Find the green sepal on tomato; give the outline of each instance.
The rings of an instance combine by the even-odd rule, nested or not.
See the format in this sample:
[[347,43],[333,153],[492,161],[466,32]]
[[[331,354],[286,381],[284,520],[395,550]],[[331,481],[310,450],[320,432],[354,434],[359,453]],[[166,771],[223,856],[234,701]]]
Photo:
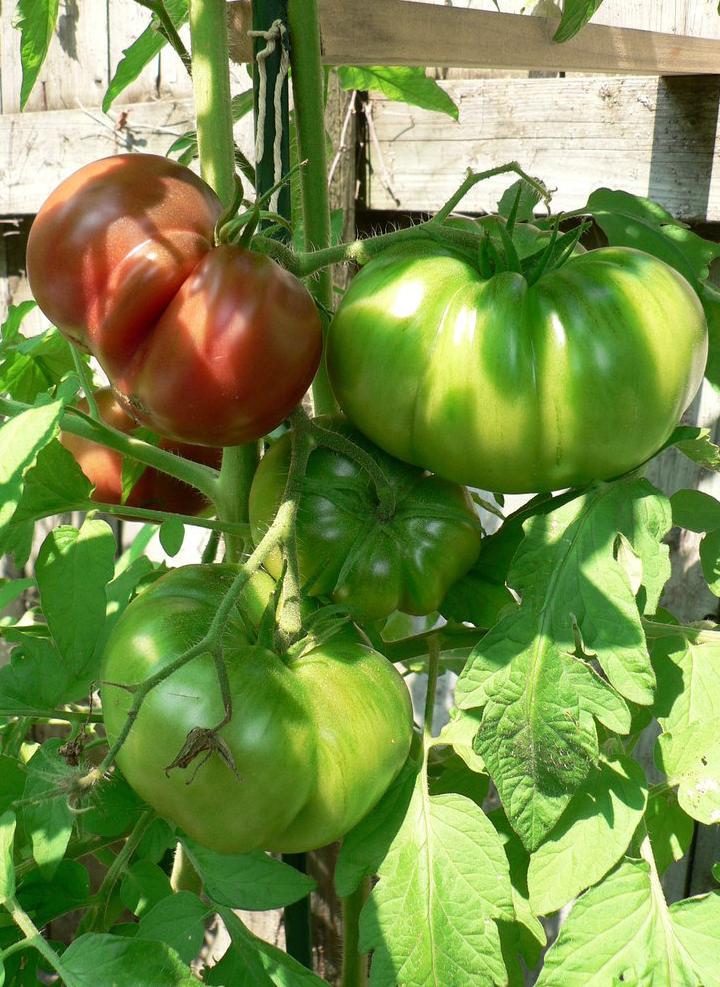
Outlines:
[[[281,655],[256,644],[257,631],[276,584],[262,571],[247,584],[230,617],[222,642],[232,699],[232,719],[218,732],[232,759],[232,766],[216,752],[168,771],[193,727],[214,728],[225,716],[216,668],[211,654],[196,657],[156,686],[146,697],[116,761],[129,783],[154,809],[204,846],[222,853],[243,853],[255,849],[295,853],[327,845],[346,833],[375,805],[406,761],[413,733],[411,705],[407,688],[392,664],[370,647],[355,628],[347,624],[323,642]],[[156,581],[127,607],[114,628],[105,651],[102,694],[105,725],[111,744],[122,728],[133,698],[123,686],[135,685],[162,669],[199,640],[207,629],[238,570],[228,565],[192,565],[173,570]]]
[[155,431],[183,442],[221,447],[252,441],[274,429],[300,400],[312,380],[320,360],[322,341],[320,319],[311,297],[301,282],[267,257],[235,245],[214,245],[214,230],[223,208],[212,190],[190,170],[164,157],[144,154],[123,154],[95,161],[71,175],[53,191],[36,216],[28,239],[27,266],[31,289],[41,309],[65,336],[97,357],[129,414]]
[[[365,469],[349,456],[321,446],[311,452],[299,503],[296,530],[301,585],[308,595],[329,597],[346,607],[361,621],[378,620],[397,610],[423,616],[437,609],[451,585],[468,571],[479,554],[482,529],[467,489],[386,455],[342,419],[320,417],[317,423],[351,441],[373,457],[394,495],[395,511],[386,517],[374,482]],[[261,461],[251,487],[249,508],[252,535],[256,545],[272,522],[283,495],[290,459],[290,439],[287,434],[273,444]],[[277,577],[283,566],[279,551],[268,556],[264,565]]]
[[[123,455],[117,451],[101,444],[63,431],[60,438],[62,443],[73,455],[84,473],[94,486],[93,499],[104,504],[121,504],[123,491]],[[191,515],[198,514],[208,506],[208,501],[198,490],[152,467],[146,467],[133,485],[125,501],[126,506]],[[137,427],[137,423],[127,415],[111,388],[101,388],[93,393],[101,421],[124,433],[131,434]],[[218,469],[221,465],[222,451],[205,446],[182,444],[164,437],[158,447],[187,459]],[[78,409],[88,414],[88,405],[85,399],[77,402]]]
[[389,248],[363,268],[346,291],[330,327],[327,358],[332,387],[345,414],[366,436],[390,454],[455,481],[499,492],[541,492],[610,479],[638,466],[661,448],[700,385],[707,355],[707,325],[696,293],[683,277],[659,259],[633,248],[607,247],[577,254],[530,282],[520,271],[506,270],[486,278],[468,256],[440,245],[421,242]]

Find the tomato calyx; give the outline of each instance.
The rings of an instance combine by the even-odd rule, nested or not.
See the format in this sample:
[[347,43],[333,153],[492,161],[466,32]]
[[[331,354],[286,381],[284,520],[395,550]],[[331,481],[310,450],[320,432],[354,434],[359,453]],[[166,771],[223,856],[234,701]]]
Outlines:
[[229,746],[217,732],[225,724],[224,720],[223,723],[214,728],[194,727],[188,732],[186,740],[182,747],[172,762],[165,767],[165,774],[167,778],[172,769],[186,769],[195,761],[196,763],[192,774],[186,782],[187,786],[193,783],[199,770],[214,754],[218,754],[235,776],[238,781],[242,781]]

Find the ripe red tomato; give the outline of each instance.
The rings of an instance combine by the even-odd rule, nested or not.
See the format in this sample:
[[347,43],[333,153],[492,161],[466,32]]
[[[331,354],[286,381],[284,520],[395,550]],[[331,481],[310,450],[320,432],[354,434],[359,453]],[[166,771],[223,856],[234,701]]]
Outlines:
[[84,167],[64,181],[44,203],[33,224],[28,242],[27,267],[31,288],[43,312],[72,341],[95,354],[129,413],[156,431],[181,441],[221,447],[251,441],[277,426],[303,396],[319,364],[323,340],[319,317],[309,293],[297,279],[267,257],[231,245],[214,247],[214,228],[222,209],[212,190],[186,167],[156,155],[129,154],[103,159]]
[[[123,456],[115,450],[75,435],[62,433],[61,442],[73,455],[84,473],[95,486],[94,499],[100,503],[121,504]],[[207,505],[207,501],[199,491],[158,470],[148,467],[138,479],[126,501],[127,506],[186,514],[197,514]],[[126,414],[110,388],[103,388],[94,393],[101,419],[109,425],[125,433],[131,433],[138,424]],[[222,455],[221,449],[182,444],[163,438],[159,447],[188,459],[220,469]],[[83,400],[77,403],[78,408],[87,413],[88,403]]]

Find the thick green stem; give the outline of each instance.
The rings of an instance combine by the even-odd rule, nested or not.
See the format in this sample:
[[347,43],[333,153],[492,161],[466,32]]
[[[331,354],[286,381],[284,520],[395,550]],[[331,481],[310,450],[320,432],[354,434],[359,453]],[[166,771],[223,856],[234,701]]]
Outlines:
[[215,190],[223,205],[229,206],[235,198],[235,174],[233,124],[231,104],[227,28],[227,0],[191,0],[189,9],[192,55],[192,73],[197,125],[198,146],[202,177]]
[[[325,89],[321,53],[319,12],[317,0],[289,0],[288,12],[291,46],[292,79],[299,155],[306,163],[301,173],[304,236],[306,249],[320,250],[329,247],[331,241],[329,200],[328,196],[325,127]],[[333,412],[337,406],[331,389],[324,356],[311,390],[316,414]],[[331,311],[333,306],[332,274],[330,269],[323,269],[308,287],[324,311]]]
[[33,946],[64,981],[68,985],[72,985],[74,981],[73,977],[64,966],[61,959],[46,941],[29,916],[22,908],[15,898],[10,898],[3,903],[14,921],[24,934],[29,944]]
[[95,897],[95,904],[85,915],[78,929],[78,934],[87,931],[106,931],[109,925],[108,918],[108,909],[111,897],[115,888],[128,866],[131,859],[150,825],[156,817],[155,812],[151,809],[147,809],[139,818],[122,847],[116,855],[101,884]]
[[343,937],[343,950],[341,987],[367,987],[367,957],[360,954],[359,949],[359,920],[361,911],[370,891],[370,878],[364,878],[354,892],[342,899]]
[[[178,479],[198,489],[209,499],[214,501],[217,495],[218,474],[216,470],[180,457],[119,431],[76,410],[69,408],[62,414],[59,425],[63,431],[97,442]],[[31,405],[5,398],[0,398],[0,416],[12,417],[30,409]]]
[[468,654],[487,632],[485,629],[467,627],[437,628],[412,636],[385,643],[382,651],[391,662],[404,662],[430,654],[431,647],[436,646],[440,653],[449,652],[463,652]]
[[231,562],[239,562],[245,552],[249,536],[249,491],[259,459],[257,443],[250,443],[240,446],[224,448],[219,485],[220,489],[216,503],[219,517],[222,521],[245,526],[245,533],[229,533],[225,539],[226,554],[225,560]]
[[[213,187],[224,206],[229,207],[236,199],[234,143],[227,36],[227,10],[225,0],[190,0],[190,22],[192,46],[193,78],[197,123],[198,145],[202,177]],[[224,450],[218,495],[215,501],[219,518],[223,521],[245,523],[248,519],[248,500],[250,484],[258,461],[256,442]],[[228,561],[239,561],[245,548],[245,539],[231,534],[226,540]]]
[[207,529],[216,532],[222,532],[231,538],[239,540],[242,544],[249,535],[250,530],[247,522],[235,522],[228,520],[217,520],[191,515],[185,515],[140,508],[134,508],[123,505],[106,504],[92,501],[92,509],[123,518],[133,518],[151,523],[161,523],[166,520],[177,520],[185,524]]
[[288,518],[287,533],[282,544],[282,549],[285,568],[280,609],[277,620],[276,642],[279,649],[285,650],[300,636],[302,628],[301,597],[296,531],[297,514],[302,491],[302,487],[312,446],[311,439],[304,425],[306,419],[303,412],[298,410],[293,417],[292,443],[287,486],[285,492],[285,502],[288,508]]

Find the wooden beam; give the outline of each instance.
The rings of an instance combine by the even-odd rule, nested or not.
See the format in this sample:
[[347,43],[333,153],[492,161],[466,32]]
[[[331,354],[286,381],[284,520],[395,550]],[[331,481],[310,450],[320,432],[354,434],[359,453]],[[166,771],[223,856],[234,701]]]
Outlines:
[[[176,138],[194,127],[194,107],[191,99],[166,99],[115,106],[107,116],[99,108],[60,110],[0,115],[0,215],[11,216],[35,213],[53,188],[68,175],[85,164],[104,156],[131,151],[165,154]],[[236,138],[246,154],[253,154],[252,115],[243,118],[236,126]]]
[[549,71],[568,71],[663,75],[720,74],[720,41],[716,40],[601,25],[587,24],[572,41],[557,45],[552,40],[558,19],[483,11],[404,0],[364,0],[360,8],[355,0],[320,0],[324,58],[326,65],[352,64],[421,65]]
[[[368,106],[370,115],[368,206],[380,210],[432,211],[438,208],[460,184],[467,167],[479,172],[512,159],[557,190],[552,203],[556,209],[582,208],[591,189],[606,185],[654,198],[681,219],[720,221],[720,147],[717,134],[720,78],[708,76],[696,79],[618,78],[518,79],[455,80],[440,83],[460,108],[459,123],[449,117],[372,96]],[[507,176],[475,186],[461,207],[472,212],[493,211],[501,192],[512,181]]]

